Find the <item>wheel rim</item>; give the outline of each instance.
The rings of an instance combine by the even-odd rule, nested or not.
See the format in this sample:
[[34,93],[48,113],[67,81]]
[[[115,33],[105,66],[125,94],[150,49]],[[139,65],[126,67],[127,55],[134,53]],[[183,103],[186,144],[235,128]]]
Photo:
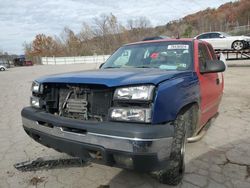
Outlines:
[[234,49],[239,50],[243,49],[243,45],[244,46],[242,42],[238,41],[236,42],[234,42],[233,47]]

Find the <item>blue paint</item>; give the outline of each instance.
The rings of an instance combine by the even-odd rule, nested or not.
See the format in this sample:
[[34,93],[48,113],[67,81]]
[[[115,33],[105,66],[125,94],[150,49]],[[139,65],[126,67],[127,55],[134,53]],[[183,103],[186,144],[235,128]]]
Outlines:
[[175,120],[177,115],[182,108],[187,105],[196,101],[199,105],[200,97],[199,81],[195,72],[189,71],[191,72],[185,72],[187,73],[181,75],[177,75],[173,79],[160,83],[157,89],[157,93],[155,97],[153,109],[153,117],[152,122],[153,124],[164,123],[166,122]]
[[185,71],[169,71],[157,69],[139,68],[132,68],[128,69],[122,68],[117,69],[105,69],[93,70],[78,72],[55,75],[43,77],[37,80],[38,82],[43,83],[53,83],[76,84],[95,84],[104,85],[108,87],[116,87],[132,85],[154,84],[156,87],[156,94],[154,99],[152,115],[152,124],[157,124],[175,120],[176,117],[181,108],[190,103],[197,102],[199,103],[200,98],[199,83],[198,78],[196,74],[193,70]]
[[150,69],[146,68],[129,68],[131,69],[124,68],[114,69],[105,69],[93,70],[78,72],[47,76],[36,80],[41,83],[55,83],[78,84],[95,84],[104,85],[108,87],[114,87],[130,85],[147,84],[152,84],[156,85],[163,81],[176,77],[179,75],[185,74],[185,72],[179,71],[169,71],[151,68]]

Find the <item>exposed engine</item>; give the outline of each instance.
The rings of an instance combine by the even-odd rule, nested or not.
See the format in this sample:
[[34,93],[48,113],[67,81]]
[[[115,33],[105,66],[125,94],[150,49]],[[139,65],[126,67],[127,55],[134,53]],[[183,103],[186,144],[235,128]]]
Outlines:
[[106,119],[108,115],[108,110],[111,105],[112,97],[112,93],[110,90],[104,89],[93,89],[85,87],[71,86],[67,85],[67,88],[60,88],[59,91],[59,115],[62,116],[75,119],[86,120],[91,120],[102,121]]

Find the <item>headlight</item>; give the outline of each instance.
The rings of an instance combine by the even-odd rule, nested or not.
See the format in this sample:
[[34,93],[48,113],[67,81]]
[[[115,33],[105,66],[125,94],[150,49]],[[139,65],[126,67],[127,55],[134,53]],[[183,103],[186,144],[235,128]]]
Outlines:
[[112,108],[111,111],[110,115],[111,119],[118,121],[126,121],[143,122],[147,122],[147,123],[151,122],[151,109],[145,108]]
[[145,101],[148,100],[152,100],[153,96],[154,85],[146,85],[144,86],[134,86],[130,87],[118,88],[116,89],[114,95],[114,99],[125,100],[141,100]]
[[36,108],[40,108],[41,104],[40,106],[40,98],[32,96],[30,99],[30,104],[31,106]]
[[42,93],[43,91],[43,85],[35,81],[32,83],[31,91],[32,89],[32,92],[37,93]]

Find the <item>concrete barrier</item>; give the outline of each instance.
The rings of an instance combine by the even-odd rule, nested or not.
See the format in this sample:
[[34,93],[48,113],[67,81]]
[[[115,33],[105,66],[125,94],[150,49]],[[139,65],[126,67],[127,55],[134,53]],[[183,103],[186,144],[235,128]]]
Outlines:
[[65,57],[42,57],[41,59],[41,63],[44,65],[54,65],[71,64],[78,64],[93,63],[97,64],[99,63],[103,63],[111,56],[109,55],[96,55],[92,56],[83,56]]

